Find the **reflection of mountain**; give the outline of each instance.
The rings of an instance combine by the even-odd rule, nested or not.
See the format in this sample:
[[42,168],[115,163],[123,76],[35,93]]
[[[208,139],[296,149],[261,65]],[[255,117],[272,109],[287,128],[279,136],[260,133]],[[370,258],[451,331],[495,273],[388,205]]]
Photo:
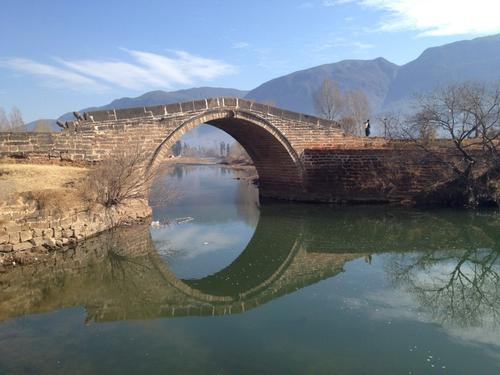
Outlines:
[[[50,262],[11,270],[0,275],[0,320],[25,314],[44,312],[76,306],[85,306],[88,320],[101,321],[129,319],[147,319],[162,316],[211,315],[238,313],[254,308],[266,302],[342,272],[345,263],[373,252],[406,252],[419,250],[414,261],[409,255],[403,266],[426,264],[427,254],[445,254],[447,264],[461,265],[465,260],[478,268],[477,278],[484,274],[492,280],[498,280],[498,267],[489,262],[477,261],[486,248],[497,266],[499,244],[498,223],[494,223],[495,216],[463,213],[437,215],[386,209],[350,210],[322,208],[312,206],[279,204],[264,207],[254,236],[243,253],[226,268],[210,276],[195,280],[179,280],[169,269],[155,250],[147,227],[126,228],[94,238],[65,253],[57,253]],[[469,292],[486,293],[482,286],[492,288],[495,284],[478,282],[470,284]],[[500,301],[496,297],[490,310],[498,311]],[[439,313],[448,313],[449,309],[461,307],[448,305]],[[456,298],[453,303],[467,303]],[[433,258],[433,262],[440,262],[439,258]]]

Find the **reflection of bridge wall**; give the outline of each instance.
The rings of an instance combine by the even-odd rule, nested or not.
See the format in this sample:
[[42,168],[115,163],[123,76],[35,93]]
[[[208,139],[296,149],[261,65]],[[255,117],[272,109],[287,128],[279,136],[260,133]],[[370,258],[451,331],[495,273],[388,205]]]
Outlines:
[[276,206],[264,207],[254,236],[245,251],[229,266],[215,274],[199,280],[180,280],[172,273],[156,251],[147,226],[125,228],[93,238],[64,253],[56,253],[45,263],[12,269],[0,275],[0,320],[26,314],[46,312],[64,308],[83,306],[87,311],[87,320],[102,321],[126,319],[145,319],[163,316],[208,315],[233,314],[249,310],[281,296],[342,272],[345,263],[373,252],[431,250],[451,250],[461,248],[498,248],[498,224],[478,215],[455,218],[455,214],[435,216],[416,212],[374,209],[373,215],[365,210],[316,210],[314,206]]

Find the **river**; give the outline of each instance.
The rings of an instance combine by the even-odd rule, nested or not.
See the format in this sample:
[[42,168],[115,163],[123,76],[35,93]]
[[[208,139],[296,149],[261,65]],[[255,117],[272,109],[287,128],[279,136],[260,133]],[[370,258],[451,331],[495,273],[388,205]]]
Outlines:
[[154,208],[154,226],[127,227],[105,233],[54,257],[52,262],[15,268],[0,275],[0,374],[87,374],[91,373],[124,374],[148,373],[195,374],[500,374],[500,215],[497,211],[417,210],[380,206],[339,207],[324,205],[281,203],[259,204],[257,188],[250,182],[251,171],[237,171],[221,166],[178,165],[166,179],[169,185],[179,197],[165,208]]

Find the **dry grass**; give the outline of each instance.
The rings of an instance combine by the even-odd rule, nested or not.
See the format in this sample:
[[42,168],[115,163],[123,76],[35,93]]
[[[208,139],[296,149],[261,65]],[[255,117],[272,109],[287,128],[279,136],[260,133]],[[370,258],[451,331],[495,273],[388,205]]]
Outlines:
[[18,203],[21,201],[27,204],[34,204],[38,210],[47,210],[57,213],[61,213],[65,210],[71,208],[81,206],[81,198],[75,186],[87,174],[87,169],[79,167],[52,165],[20,164],[0,164],[0,210],[2,205],[9,205]]

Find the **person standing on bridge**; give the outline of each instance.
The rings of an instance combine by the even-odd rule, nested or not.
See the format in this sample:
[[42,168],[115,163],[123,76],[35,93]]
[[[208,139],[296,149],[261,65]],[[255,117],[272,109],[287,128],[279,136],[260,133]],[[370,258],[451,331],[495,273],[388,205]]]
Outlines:
[[365,133],[366,137],[369,137],[371,132],[370,120],[368,118],[365,123]]

